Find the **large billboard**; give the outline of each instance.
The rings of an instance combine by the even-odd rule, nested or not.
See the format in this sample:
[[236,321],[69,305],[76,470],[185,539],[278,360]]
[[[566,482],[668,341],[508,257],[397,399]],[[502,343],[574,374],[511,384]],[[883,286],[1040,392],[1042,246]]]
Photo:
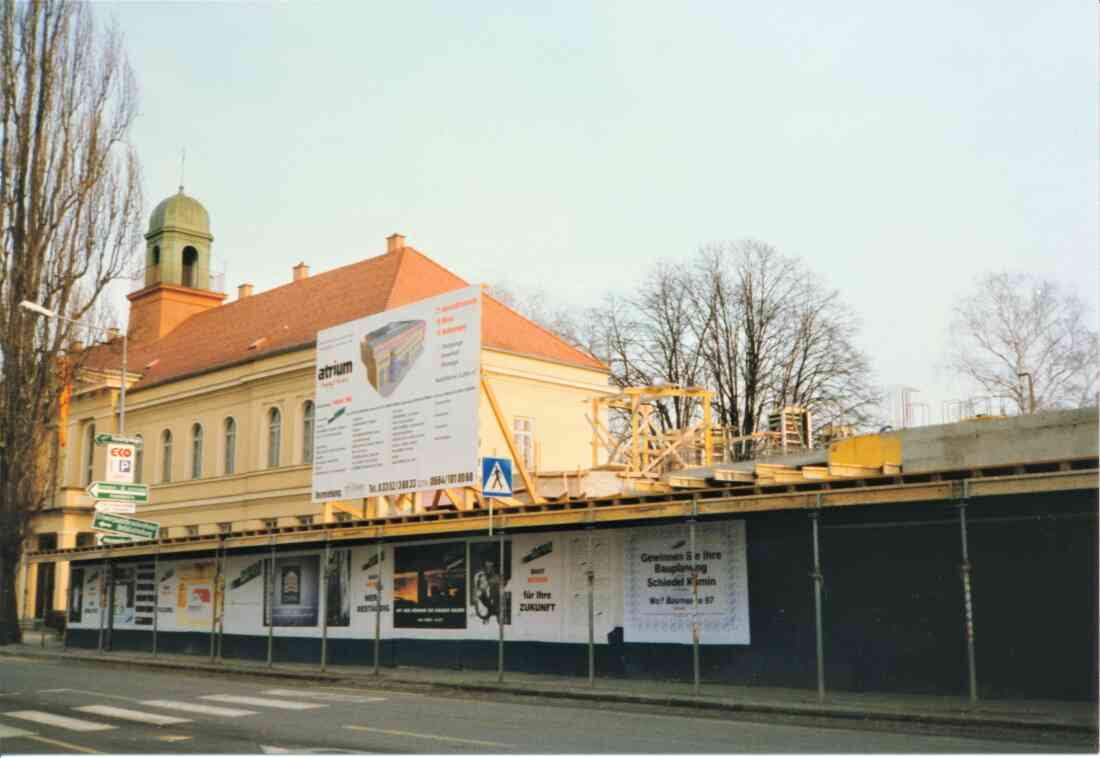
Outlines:
[[313,472],[313,502],[319,502],[476,485],[481,332],[481,288],[474,286],[320,331],[317,342],[316,415]]

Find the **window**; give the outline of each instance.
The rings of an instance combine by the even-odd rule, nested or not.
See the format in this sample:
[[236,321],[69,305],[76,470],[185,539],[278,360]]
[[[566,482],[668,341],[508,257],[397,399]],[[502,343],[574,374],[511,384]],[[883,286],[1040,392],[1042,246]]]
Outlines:
[[306,401],[303,408],[303,417],[302,462],[308,464],[313,462],[313,449],[315,417],[315,407],[313,401]]
[[235,454],[236,424],[234,419],[232,417],[225,419],[224,428],[224,474],[230,475],[235,473]]
[[226,534],[230,532],[231,528],[231,522],[219,522],[218,526],[220,532]]
[[534,461],[533,420],[528,418],[515,417],[513,423],[513,439],[517,452],[528,472],[534,469]]
[[38,550],[45,552],[53,551],[57,550],[58,542],[58,536],[56,532],[52,532],[48,533],[41,533],[38,535]]
[[186,528],[187,536],[192,537],[199,535],[199,529],[198,525],[187,525]]
[[162,435],[162,471],[161,482],[171,482],[172,478],[172,434],[170,430],[165,430]]
[[334,516],[336,521],[342,523],[350,521],[352,518],[352,514],[342,511],[335,511]]
[[198,256],[197,250],[194,247],[188,246],[184,248],[182,255],[182,286],[193,288],[197,286],[196,281],[196,271]]
[[86,428],[84,456],[83,461],[83,484],[89,484],[94,480],[94,461],[96,428],[94,423],[89,423]]
[[314,515],[301,515],[297,517],[297,519],[300,525],[312,525],[314,522]]
[[78,532],[76,536],[76,542],[75,547],[81,548],[82,547],[91,547],[95,545],[95,532]]
[[192,455],[191,478],[198,479],[202,477],[203,437],[203,428],[199,423],[195,423],[192,428]]
[[280,458],[281,424],[281,414],[278,408],[271,408],[268,417],[268,449],[267,464],[269,468],[279,467]]
[[277,528],[278,524],[278,518],[271,518],[269,519],[263,519],[263,525],[265,529],[273,529]]
[[135,483],[142,483],[144,480],[143,472],[144,456],[144,445],[143,438],[140,434],[135,437],[142,442],[136,446],[135,457],[135,464],[134,479]]
[[160,264],[160,255],[161,255],[159,246],[154,246],[153,250],[152,263],[155,266]]

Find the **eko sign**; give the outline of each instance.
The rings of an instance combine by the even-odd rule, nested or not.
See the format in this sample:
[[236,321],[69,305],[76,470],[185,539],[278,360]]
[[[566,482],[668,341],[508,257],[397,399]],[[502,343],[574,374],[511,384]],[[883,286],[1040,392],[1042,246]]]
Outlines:
[[321,331],[317,338],[316,421],[314,428],[313,502],[396,494],[448,487],[478,486],[478,422],[481,334],[481,290],[476,285]]
[[106,481],[113,483],[133,483],[136,460],[136,447],[128,444],[108,444],[107,451]]

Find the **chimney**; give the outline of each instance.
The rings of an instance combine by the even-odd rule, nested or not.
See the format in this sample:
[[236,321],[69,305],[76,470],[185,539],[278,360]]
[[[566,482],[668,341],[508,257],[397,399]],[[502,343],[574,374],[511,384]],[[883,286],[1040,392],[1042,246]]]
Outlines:
[[238,286],[238,300],[242,300],[252,295],[253,285],[249,283],[245,283]]
[[305,279],[309,277],[309,266],[303,262],[301,262],[293,268],[293,277],[292,281],[297,282]]
[[391,253],[399,250],[405,247],[405,236],[398,233],[394,233],[386,238],[387,244],[387,253]]

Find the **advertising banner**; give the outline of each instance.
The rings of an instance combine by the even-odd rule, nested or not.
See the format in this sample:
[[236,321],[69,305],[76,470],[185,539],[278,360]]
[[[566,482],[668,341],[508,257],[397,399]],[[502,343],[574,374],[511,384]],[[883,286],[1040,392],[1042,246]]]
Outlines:
[[515,554],[513,561],[515,579],[512,584],[516,598],[514,621],[517,635],[523,639],[542,640],[558,640],[561,635],[565,609],[563,594],[565,582],[564,571],[564,557],[567,547],[567,539],[559,534],[549,535],[529,535],[517,536],[514,541]]
[[320,559],[318,554],[276,558],[273,575],[270,558],[264,562],[265,586],[269,590],[263,594],[263,625],[315,627],[319,623],[319,571]]
[[399,546],[394,549],[394,608],[393,627],[405,629],[466,629],[466,545],[465,541],[434,544]]
[[326,574],[326,590],[325,599],[326,619],[328,627],[346,627],[350,625],[351,615],[351,550],[346,548],[330,551]]
[[470,287],[321,331],[317,340],[316,420],[313,471],[313,502],[320,502],[477,484],[478,408],[480,393],[481,301],[480,287]]
[[81,623],[83,609],[84,587],[84,580],[85,570],[82,568],[72,568],[70,578],[70,595],[68,607],[68,622],[76,624]]
[[698,575],[698,604],[694,612],[700,624],[700,644],[750,644],[745,528],[743,520],[725,523],[696,525],[695,555],[691,554],[688,525],[636,528],[626,537],[624,591],[625,601],[624,640],[628,642],[658,642],[692,644],[693,597],[692,581],[693,569]]
[[[385,592],[387,588],[383,578],[389,562],[387,555],[392,555],[392,548],[385,548],[379,551],[375,546],[355,550],[353,560],[360,565],[356,572],[355,585],[356,600],[355,613],[367,619],[365,623],[373,629],[374,615],[379,611],[387,619],[392,607],[386,603]],[[384,621],[380,616],[379,621]],[[382,605],[378,608],[380,601]]]
[[502,566],[500,557],[501,549],[500,540],[477,542],[470,543],[470,568],[471,584],[469,590],[469,602],[472,613],[470,624],[474,624],[479,620],[481,625],[487,625],[491,623],[494,628],[501,618],[505,626],[512,623],[512,592],[510,588],[512,559],[512,547],[511,540],[505,539],[504,544],[504,560]]
[[175,626],[185,628],[205,628],[209,626],[213,610],[213,602],[215,567],[213,560],[177,564],[174,568],[169,568],[159,585],[158,596],[158,613],[164,613],[167,598],[167,610],[174,615]]

